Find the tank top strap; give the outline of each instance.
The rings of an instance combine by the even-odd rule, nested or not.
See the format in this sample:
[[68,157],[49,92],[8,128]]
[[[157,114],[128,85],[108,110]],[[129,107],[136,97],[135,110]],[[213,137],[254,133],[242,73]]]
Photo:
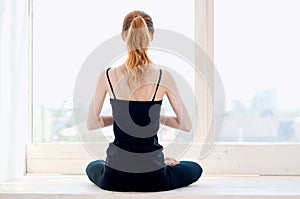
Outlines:
[[106,71],[106,73],[107,79],[111,89],[111,91],[114,97],[115,100],[116,98],[115,94],[113,90],[113,89],[109,76],[108,71],[112,68],[108,68]]
[[160,68],[159,71],[160,72],[159,75],[159,79],[158,79],[155,91],[154,95],[152,99],[153,102],[154,100],[158,89],[161,79],[162,71]]

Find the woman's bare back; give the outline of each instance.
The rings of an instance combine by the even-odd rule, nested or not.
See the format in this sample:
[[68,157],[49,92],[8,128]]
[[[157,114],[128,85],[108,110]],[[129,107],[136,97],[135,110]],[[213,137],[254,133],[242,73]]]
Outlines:
[[[127,82],[129,74],[124,64],[117,67],[111,68],[108,73],[109,73],[110,80],[117,98],[120,99],[135,101],[151,101],[156,89],[159,76],[159,69],[152,66],[145,67],[144,76],[144,81],[136,84],[136,85],[132,90],[129,86]],[[166,91],[165,87],[162,82],[157,90],[157,92],[154,100],[161,100]],[[108,86],[107,89],[111,98],[113,97],[113,95],[110,88]],[[161,81],[161,82],[165,81],[162,74]]]

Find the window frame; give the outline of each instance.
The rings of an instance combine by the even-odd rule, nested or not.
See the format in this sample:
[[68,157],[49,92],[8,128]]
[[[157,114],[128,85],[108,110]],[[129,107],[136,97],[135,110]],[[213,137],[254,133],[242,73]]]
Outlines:
[[[199,102],[204,111],[199,112],[200,120],[204,122],[200,127],[195,137],[195,142],[189,149],[180,159],[184,159],[198,161],[204,169],[206,175],[216,174],[219,175],[300,175],[300,161],[297,151],[300,151],[300,144],[290,143],[238,143],[218,142],[206,157],[200,157],[201,141],[210,124],[208,119],[212,114],[212,109],[208,93],[203,84],[202,86],[199,79],[195,78],[196,99],[204,99]],[[33,36],[32,32],[33,14],[32,12],[33,0],[28,0],[29,11],[28,15],[29,25],[29,35],[28,39],[29,45],[29,61],[28,66],[29,70],[28,77],[29,89],[28,96],[29,102],[28,106],[30,111],[29,120],[30,143],[27,144],[26,157],[26,174],[84,174],[86,165],[94,159],[87,151],[81,143],[71,142],[73,143],[40,143],[36,144],[32,143],[33,101],[32,91],[33,85],[32,77],[33,71],[32,60]],[[214,57],[214,51],[213,46],[214,40],[213,35],[214,29],[214,0],[195,0],[195,41],[206,50],[212,61]],[[207,69],[204,75],[209,78],[207,80],[213,82],[214,71]],[[100,145],[99,151],[103,151],[104,158],[107,144]],[[214,135],[209,135],[209,142],[215,139]]]

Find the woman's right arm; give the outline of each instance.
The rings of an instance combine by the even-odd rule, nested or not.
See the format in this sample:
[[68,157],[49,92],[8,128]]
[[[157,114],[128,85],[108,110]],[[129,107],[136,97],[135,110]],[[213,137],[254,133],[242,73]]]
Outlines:
[[169,72],[165,70],[164,72],[164,76],[163,85],[166,89],[165,94],[166,94],[171,105],[174,111],[176,116],[169,116],[161,115],[160,121],[165,125],[174,128],[184,131],[188,132],[192,129],[192,124],[191,119],[183,102],[180,96],[175,82],[172,76]]

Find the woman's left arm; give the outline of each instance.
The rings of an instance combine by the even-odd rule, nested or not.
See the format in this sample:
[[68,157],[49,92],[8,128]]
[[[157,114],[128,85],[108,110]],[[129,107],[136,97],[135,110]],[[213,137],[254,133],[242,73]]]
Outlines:
[[99,81],[97,83],[94,95],[93,96],[89,107],[86,124],[87,124],[87,129],[90,130],[101,128],[112,125],[114,120],[112,116],[99,116],[101,112],[106,94],[107,90],[107,83],[106,78],[104,70],[100,75]]

